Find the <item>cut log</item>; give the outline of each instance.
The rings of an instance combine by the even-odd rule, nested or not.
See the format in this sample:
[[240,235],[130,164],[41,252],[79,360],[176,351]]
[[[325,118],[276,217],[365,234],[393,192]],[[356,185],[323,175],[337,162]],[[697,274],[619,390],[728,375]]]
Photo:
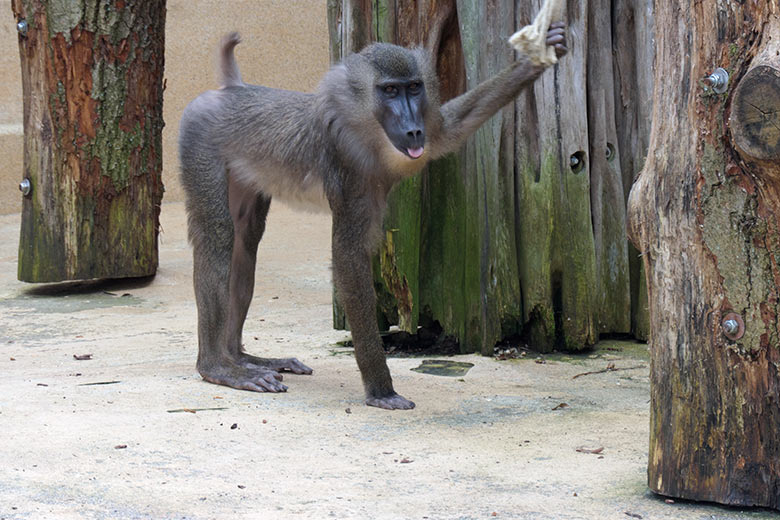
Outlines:
[[163,190],[161,177],[162,161],[161,147],[165,0],[135,3],[74,1],[58,2],[13,0],[12,7],[17,20],[26,22],[28,31],[19,37],[24,103],[24,177],[31,187],[23,203],[18,269],[19,280],[30,282],[52,282],[66,280],[147,276],[156,273],[160,204]]
[[[735,505],[780,508],[780,240],[780,162],[764,159],[771,155],[773,130],[762,123],[751,128],[768,105],[748,102],[755,92],[772,92],[774,80],[761,57],[768,55],[777,66],[780,20],[778,2],[723,3],[717,0],[687,0],[680,2],[656,2],[656,67],[649,158],[629,196],[629,233],[643,255],[650,304],[651,388],[648,482],[652,490],[663,495]],[[701,82],[718,66],[733,72],[729,89],[720,95]]]

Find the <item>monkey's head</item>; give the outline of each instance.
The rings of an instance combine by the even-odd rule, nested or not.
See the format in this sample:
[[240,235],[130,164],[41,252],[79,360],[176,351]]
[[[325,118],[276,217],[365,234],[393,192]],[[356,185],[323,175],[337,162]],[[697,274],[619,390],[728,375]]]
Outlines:
[[320,86],[321,93],[327,101],[322,104],[326,109],[325,120],[330,132],[337,140],[340,147],[360,169],[369,170],[378,168],[393,171],[403,176],[410,175],[422,168],[429,158],[427,138],[435,134],[439,115],[438,81],[427,53],[422,49],[408,49],[387,43],[375,43],[365,48],[359,53],[350,55],[339,65],[331,69]]
[[394,45],[377,43],[368,47],[360,53],[371,64],[374,71],[372,77],[373,113],[393,146],[400,152],[413,160],[419,159],[424,153],[426,133],[425,117],[428,106],[426,87],[420,65],[414,52]]

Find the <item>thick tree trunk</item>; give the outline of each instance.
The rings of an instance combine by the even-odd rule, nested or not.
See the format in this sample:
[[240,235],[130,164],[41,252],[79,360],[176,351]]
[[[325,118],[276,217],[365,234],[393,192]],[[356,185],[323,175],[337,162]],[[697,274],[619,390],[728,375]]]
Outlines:
[[50,282],[64,280],[144,276],[154,274],[158,261],[157,252],[158,218],[163,189],[161,180],[162,158],[161,147],[165,0],[141,2],[78,0],[13,0],[12,7],[17,20],[27,25],[19,37],[23,81],[25,142],[24,175],[32,187],[23,202],[18,279],[30,282]]
[[[643,255],[649,296],[651,335],[651,429],[648,478],[651,489],[665,495],[737,505],[754,505],[780,508],[780,208],[780,121],[777,101],[780,92],[780,11],[777,0],[758,2],[721,2],[714,0],[656,1],[656,66],[652,129],[647,162],[629,196],[630,235]],[[732,75],[727,91],[720,95],[700,80],[721,66]]]

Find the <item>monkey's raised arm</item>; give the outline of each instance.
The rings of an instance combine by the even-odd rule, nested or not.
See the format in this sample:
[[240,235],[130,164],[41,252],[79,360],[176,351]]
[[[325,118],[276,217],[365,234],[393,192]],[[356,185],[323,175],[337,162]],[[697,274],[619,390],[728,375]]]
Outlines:
[[[438,157],[457,150],[471,134],[477,130],[482,124],[504,106],[515,99],[524,88],[532,84],[545,70],[545,66],[533,64],[526,56],[522,57],[495,76],[483,82],[474,88],[444,104],[441,108],[442,124],[439,136],[432,144],[433,156]],[[567,51],[565,46],[564,25],[560,23],[551,24],[547,37],[547,44],[554,47],[558,56],[563,56]]]

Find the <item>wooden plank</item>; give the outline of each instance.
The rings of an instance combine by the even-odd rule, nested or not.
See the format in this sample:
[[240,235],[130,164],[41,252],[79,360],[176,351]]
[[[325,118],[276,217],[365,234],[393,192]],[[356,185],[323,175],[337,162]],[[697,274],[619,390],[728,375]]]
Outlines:
[[613,63],[610,58],[612,48],[611,19],[603,14],[610,11],[611,0],[590,0],[589,5],[587,54],[588,120],[592,232],[594,237],[596,269],[596,287],[595,302],[597,310],[597,332],[602,333],[629,333],[631,328],[631,306],[625,210],[626,194],[624,190],[620,161],[621,152],[617,137],[615,116]]

